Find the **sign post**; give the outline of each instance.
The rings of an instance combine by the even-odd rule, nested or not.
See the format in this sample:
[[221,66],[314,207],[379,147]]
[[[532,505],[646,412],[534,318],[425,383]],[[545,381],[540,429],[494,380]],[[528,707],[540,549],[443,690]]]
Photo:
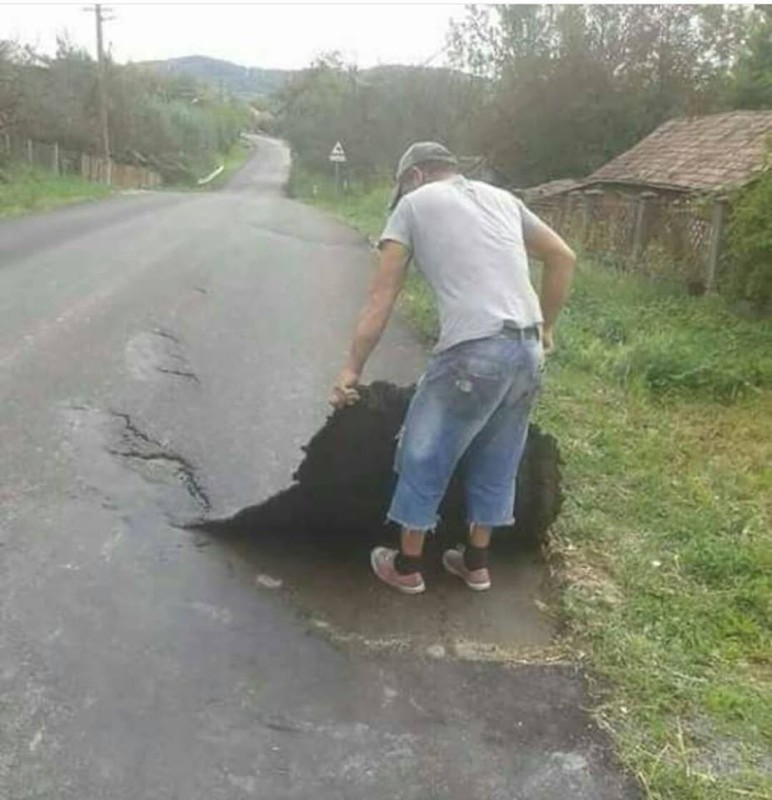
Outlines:
[[329,155],[329,161],[334,164],[335,176],[336,196],[340,197],[340,164],[346,163],[346,156],[342,144],[338,140]]

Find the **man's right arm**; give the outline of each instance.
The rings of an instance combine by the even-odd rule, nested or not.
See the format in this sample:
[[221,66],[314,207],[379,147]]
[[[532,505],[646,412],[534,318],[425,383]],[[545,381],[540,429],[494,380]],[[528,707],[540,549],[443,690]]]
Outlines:
[[554,347],[554,326],[567,299],[576,263],[576,254],[556,232],[522,205],[521,207],[524,241],[528,253],[543,263],[540,299],[544,321],[543,340],[545,353],[549,353]]

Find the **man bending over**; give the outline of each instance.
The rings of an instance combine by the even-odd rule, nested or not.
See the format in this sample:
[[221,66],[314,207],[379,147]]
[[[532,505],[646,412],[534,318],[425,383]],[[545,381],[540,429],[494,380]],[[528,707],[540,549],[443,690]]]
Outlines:
[[[491,587],[488,552],[493,527],[512,525],[517,472],[526,441],[529,417],[539,389],[544,356],[553,349],[554,326],[567,297],[577,258],[564,241],[510,193],[481,182],[468,180],[457,172],[457,159],[441,143],[414,143],[399,160],[390,217],[379,242],[380,264],[360,317],[346,363],[335,384],[331,402],[338,408],[358,401],[357,385],[367,360],[380,339],[405,280],[409,262],[413,257],[434,293],[440,320],[440,338],[407,412],[396,455],[397,484],[387,517],[402,527],[399,551],[377,546],[370,555],[373,571],[380,580],[406,594],[423,593],[422,558],[425,536],[436,527],[438,509],[456,467],[462,469],[469,529],[467,545],[443,553],[444,568],[478,592]],[[540,298],[530,282],[527,252],[544,263]]]

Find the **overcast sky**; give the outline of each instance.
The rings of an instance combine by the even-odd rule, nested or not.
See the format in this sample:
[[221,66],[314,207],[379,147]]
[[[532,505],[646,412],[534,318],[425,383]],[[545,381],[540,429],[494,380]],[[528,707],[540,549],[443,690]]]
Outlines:
[[[342,51],[346,59],[362,66],[390,63],[418,64],[433,58],[432,65],[447,63],[443,51],[450,18],[463,16],[463,5],[385,4],[350,5],[159,4],[133,4],[111,3],[115,19],[106,25],[106,40],[118,62],[135,61],[198,54],[221,58],[247,66],[298,68],[308,65],[317,54],[332,50]],[[85,4],[4,4],[0,6],[0,39],[10,38],[37,46],[42,51],[53,52],[57,33],[67,32],[74,43],[94,49],[94,17],[83,10]]]

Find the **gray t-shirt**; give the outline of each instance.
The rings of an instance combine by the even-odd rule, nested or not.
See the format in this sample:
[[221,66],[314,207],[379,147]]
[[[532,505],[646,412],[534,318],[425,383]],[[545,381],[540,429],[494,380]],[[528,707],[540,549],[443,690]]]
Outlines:
[[499,332],[504,321],[511,321],[520,327],[532,326],[543,322],[539,300],[530,280],[528,262],[522,231],[539,220],[510,192],[457,175],[421,187],[402,198],[386,224],[380,242],[394,240],[409,249],[434,292],[439,310],[441,333],[435,352],[439,352],[465,341],[489,337]]

